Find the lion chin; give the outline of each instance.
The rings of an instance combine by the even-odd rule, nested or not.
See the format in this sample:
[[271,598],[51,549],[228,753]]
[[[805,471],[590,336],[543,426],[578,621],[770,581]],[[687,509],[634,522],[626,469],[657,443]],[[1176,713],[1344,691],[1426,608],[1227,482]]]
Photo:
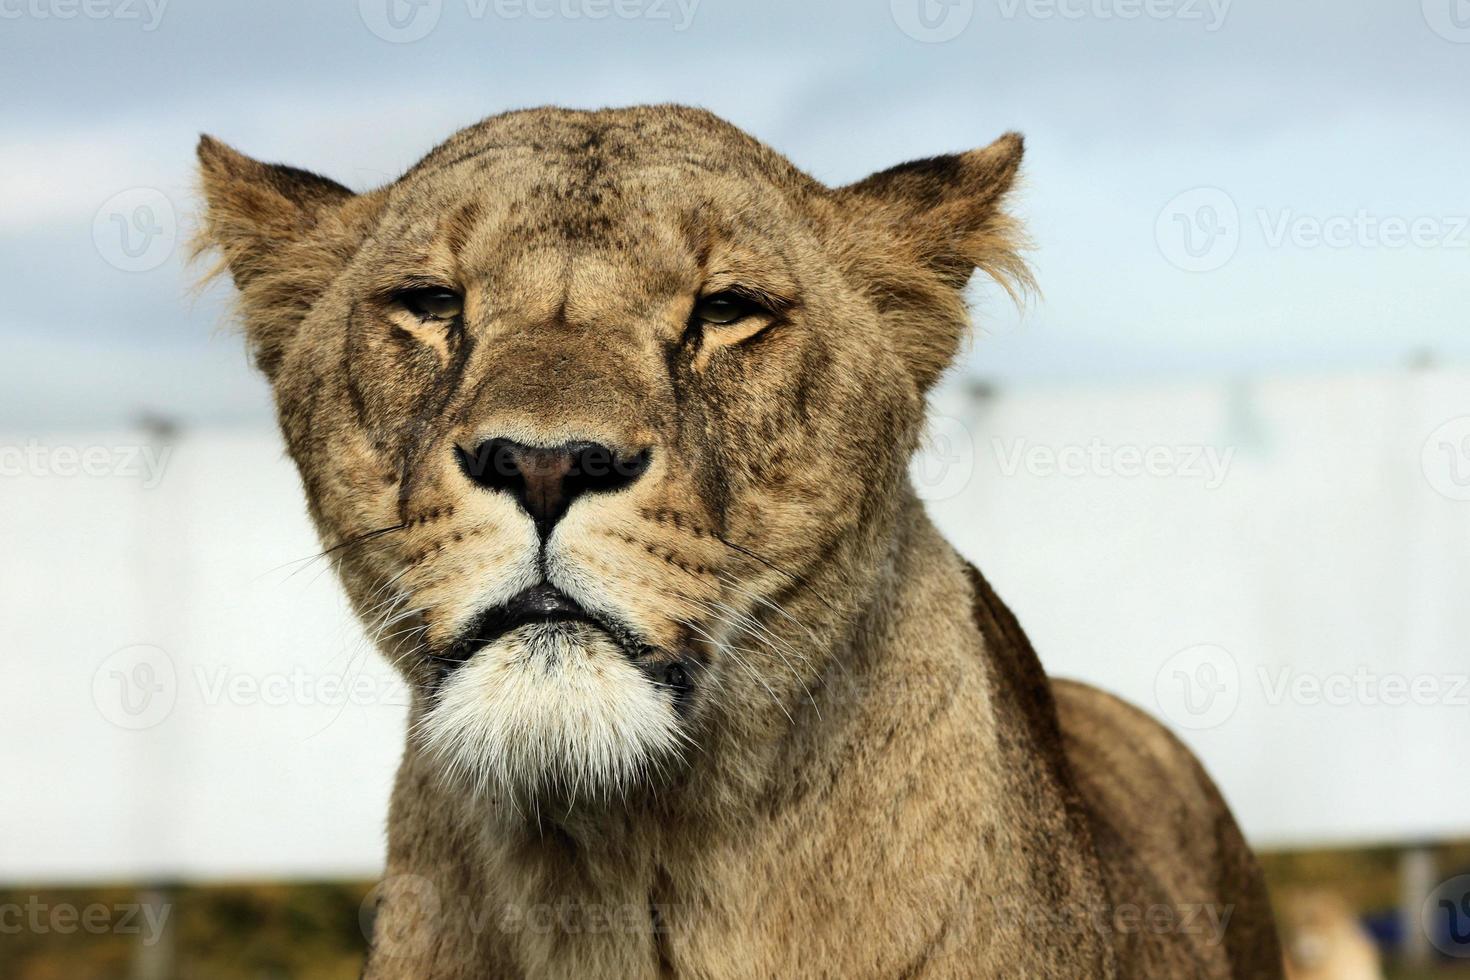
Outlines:
[[684,739],[673,700],[627,657],[620,646],[595,626],[577,622],[523,625],[482,648],[446,676],[420,726],[425,746],[438,756],[450,777],[485,797],[520,805],[554,800],[567,803],[604,801],[622,797],[678,758]]

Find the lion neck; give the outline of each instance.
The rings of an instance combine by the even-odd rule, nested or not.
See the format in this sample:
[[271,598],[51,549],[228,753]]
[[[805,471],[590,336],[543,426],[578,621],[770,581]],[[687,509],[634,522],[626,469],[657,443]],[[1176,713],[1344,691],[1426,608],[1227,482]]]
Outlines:
[[[798,883],[782,900],[801,894],[802,879],[816,887],[855,860],[854,847],[947,849],[957,862],[975,863],[977,842],[996,839],[996,828],[1020,821],[1021,813],[1004,811],[1016,788],[1005,785],[1014,740],[998,738],[992,683],[966,565],[936,531],[916,500],[900,508],[888,557],[879,565],[864,607],[827,654],[828,667],[803,701],[791,706],[781,739],[747,745],[738,729],[704,743],[680,781],[623,807],[534,813],[469,799],[445,787],[430,763],[410,748],[404,758],[390,816],[389,876],[425,877],[479,918],[481,928],[446,927],[475,949],[478,964],[502,947],[519,962],[558,960],[571,975],[609,975],[606,944],[597,945],[597,961],[572,964],[577,944],[554,946],[566,934],[564,924],[546,934],[514,925],[526,909],[546,910],[558,904],[651,917],[654,927],[631,932],[626,955],[640,964],[664,934],[712,927],[735,929],[759,908],[774,875]],[[993,764],[954,766],[956,758],[993,760]]]

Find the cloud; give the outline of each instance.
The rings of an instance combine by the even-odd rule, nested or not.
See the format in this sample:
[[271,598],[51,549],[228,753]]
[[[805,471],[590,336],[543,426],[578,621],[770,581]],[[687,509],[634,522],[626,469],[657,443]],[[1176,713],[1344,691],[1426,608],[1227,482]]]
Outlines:
[[[355,3],[314,5],[268,0],[251,5],[168,6],[155,31],[119,20],[7,19],[0,54],[27,94],[0,107],[7,138],[0,155],[0,261],[18,275],[0,330],[36,360],[3,405],[26,416],[125,411],[150,388],[175,412],[231,415],[256,396],[255,415],[270,413],[259,388],[237,383],[238,361],[215,354],[221,297],[190,305],[191,274],[175,255],[130,257],[164,221],[173,221],[175,250],[193,220],[193,143],[206,130],[253,155],[317,170],[359,189],[389,181],[456,128],[503,109],[549,103],[590,106],[672,100],[707,106],[769,142],[822,180],[840,184],[905,159],[982,145],[1009,127],[1029,136],[1028,177],[1020,205],[1040,246],[1035,257],[1046,298],[1022,321],[1002,303],[986,301],[971,369],[1003,378],[1111,376],[1219,363],[1244,368],[1328,362],[1346,353],[1389,364],[1417,346],[1467,354],[1462,315],[1470,290],[1451,249],[1315,248],[1263,244],[1260,212],[1323,221],[1363,207],[1379,217],[1464,214],[1466,49],[1434,34],[1415,3],[1230,4],[1216,31],[1182,17],[1121,19],[1107,0],[976,0],[971,20],[951,42],[930,45],[905,34],[887,4],[700,1],[687,31],[654,19],[497,17],[495,5],[443,0],[434,30],[414,44],[391,44],[373,33]],[[1239,254],[1228,267],[1202,276],[1179,271],[1161,253],[1154,225],[1171,197],[1198,186],[1222,187],[1238,204],[1244,225]],[[75,385],[76,363],[94,349],[131,371],[128,383]],[[165,375],[193,362],[197,387]],[[55,385],[33,380],[49,370],[66,375]],[[99,226],[125,238],[99,246]]]

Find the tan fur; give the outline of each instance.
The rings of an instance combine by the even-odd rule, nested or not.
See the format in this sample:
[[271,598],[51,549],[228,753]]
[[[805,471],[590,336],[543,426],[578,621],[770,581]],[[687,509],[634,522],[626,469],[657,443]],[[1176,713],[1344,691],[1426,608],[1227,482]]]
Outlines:
[[1295,890],[1278,896],[1283,943],[1286,949],[1286,975],[1289,980],[1383,980],[1384,975],[1378,948],[1359,920],[1353,908],[1337,893],[1321,890]]
[[[924,395],[955,354],[969,323],[960,290],[976,267],[1021,290],[1029,284],[1003,204],[1022,160],[1017,135],[978,151],[903,165],[846,188],[825,188],[760,143],[703,111],[666,106],[592,112],[543,109],[494,117],[457,134],[390,186],[360,195],[308,173],[256,163],[206,136],[199,149],[208,210],[200,248],[216,248],[239,289],[247,342],[274,385],[280,421],[317,524],[358,612],[416,692],[391,818],[369,977],[1276,977],[1281,961],[1257,869],[1223,802],[1190,754],[1148,718],[1089,688],[1049,683],[1010,613],[932,528],[905,474],[924,419]],[[506,494],[471,484],[452,450],[495,434],[540,446],[581,439],[650,454],[650,470],[624,490],[577,500],[546,541],[543,570],[531,521]],[[475,615],[541,576],[638,636],[634,655],[597,630],[498,639],[445,677],[428,657],[462,636]],[[769,314],[729,327],[687,329],[697,295],[737,285],[768,299]],[[407,282],[447,282],[464,293],[464,317],[453,329],[407,316],[392,298]],[[639,673],[676,660],[698,666],[684,702]]]

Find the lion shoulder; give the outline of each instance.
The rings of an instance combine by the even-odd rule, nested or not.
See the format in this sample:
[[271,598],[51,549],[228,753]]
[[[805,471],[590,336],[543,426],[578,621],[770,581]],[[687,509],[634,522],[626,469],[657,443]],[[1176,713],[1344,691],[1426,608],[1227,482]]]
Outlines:
[[[1118,913],[1169,920],[1172,930],[1196,933],[1202,942],[1193,945],[1238,976],[1279,977],[1282,961],[1261,871],[1222,795],[1191,750],[1154,717],[1122,699],[1088,684],[1056,679],[1051,684],[1063,746],[1079,793],[1092,816],[1094,840],[1107,882],[1110,902]],[[1135,954],[1147,962],[1150,952],[1146,928],[1124,938],[1139,946]]]

